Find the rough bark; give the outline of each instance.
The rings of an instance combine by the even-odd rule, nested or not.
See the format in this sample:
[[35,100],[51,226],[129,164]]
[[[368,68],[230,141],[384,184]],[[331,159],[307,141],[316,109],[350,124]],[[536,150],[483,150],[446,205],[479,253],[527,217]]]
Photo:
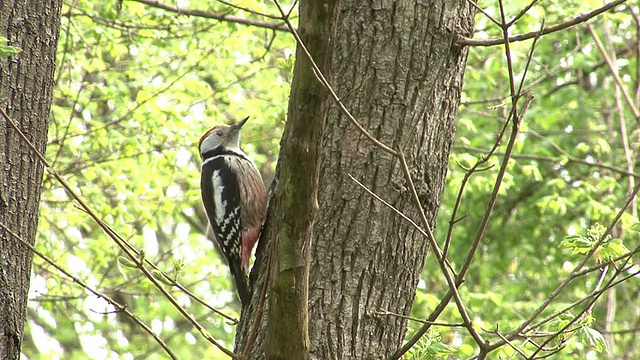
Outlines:
[[[0,33],[9,40],[9,44],[22,48],[22,53],[0,60],[0,105],[41,152],[45,150],[48,122],[51,105],[56,51],[59,29],[61,1],[8,0],[0,2]],[[0,122],[0,189],[0,222],[23,239],[34,244],[38,219],[38,208],[43,171],[43,167],[14,129],[3,118]],[[32,255],[28,249],[6,231],[0,227],[0,359],[19,359],[25,321]]]
[[[356,130],[334,105],[327,115],[319,194],[319,210],[312,250],[310,293],[310,323],[311,353],[321,359],[373,359],[386,357],[401,343],[406,331],[406,320],[398,317],[381,315],[380,310],[409,316],[427,250],[427,242],[411,226],[364,192],[347,177],[349,173],[399,210],[418,221],[417,213],[397,159],[379,150]],[[357,1],[342,3],[333,59],[335,89],[347,107],[366,129],[384,143],[403,151],[426,213],[433,224],[439,207],[455,125],[467,52],[453,45],[459,31],[472,32],[473,15],[468,2],[452,0],[417,3],[412,1],[378,2],[365,3]]]
[[[271,208],[275,218],[271,223],[279,225],[267,227],[264,237],[274,239],[270,254],[269,295],[269,315],[267,320],[266,359],[309,359],[308,314],[309,251],[314,219],[318,210],[317,197],[321,145],[324,117],[329,102],[322,88],[313,74],[311,63],[302,50],[298,48],[288,112],[288,117],[281,147],[277,174],[278,180],[275,189]],[[300,25],[299,32],[314,60],[323,70],[331,52],[328,32],[335,3],[331,1],[307,2],[300,5]]]
[[[322,117],[323,124],[318,193],[319,209],[312,232],[309,286],[309,337],[311,359],[378,359],[387,357],[402,343],[408,322],[400,317],[382,315],[380,310],[409,315],[428,248],[427,241],[407,223],[366,193],[349,179],[349,174],[413,219],[418,218],[398,159],[380,150],[349,122],[324,90],[320,102],[328,104],[310,118]],[[366,1],[346,0],[338,3],[329,17],[300,18],[300,29],[305,29],[304,21],[329,21],[321,37],[329,44],[321,68],[346,107],[372,135],[394,149],[400,149],[405,155],[425,211],[433,225],[442,194],[467,55],[466,49],[455,46],[457,36],[470,36],[473,28],[473,11],[466,1],[446,0],[426,2],[404,1]],[[265,278],[266,241],[275,239],[268,231],[262,239],[254,272],[256,298]],[[243,347],[261,306],[255,301],[242,317],[238,332],[238,344]],[[268,327],[261,323],[249,358],[261,358],[265,344],[264,332]],[[281,145],[294,140],[285,133]],[[279,216],[270,209],[270,219]],[[298,212],[284,216],[305,216]],[[280,226],[274,220],[267,227]],[[307,4],[301,1],[301,14]],[[292,100],[296,90],[294,77]],[[288,179],[278,178],[280,185]]]

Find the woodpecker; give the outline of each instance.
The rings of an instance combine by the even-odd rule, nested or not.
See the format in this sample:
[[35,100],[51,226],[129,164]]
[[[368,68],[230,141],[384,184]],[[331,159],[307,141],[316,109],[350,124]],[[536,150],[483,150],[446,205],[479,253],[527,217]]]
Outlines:
[[237,289],[243,308],[249,304],[251,296],[248,274],[249,270],[249,258],[259,236],[266,212],[267,194],[262,178],[255,164],[240,148],[240,130],[247,121],[248,117],[233,125],[215,125],[201,137],[199,144],[200,155],[203,161],[201,175],[201,193],[204,206],[216,240],[227,261]]

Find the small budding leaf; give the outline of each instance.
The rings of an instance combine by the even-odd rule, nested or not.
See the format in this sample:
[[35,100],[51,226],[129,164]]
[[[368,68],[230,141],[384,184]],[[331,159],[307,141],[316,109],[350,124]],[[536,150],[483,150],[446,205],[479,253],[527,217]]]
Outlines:
[[560,244],[561,247],[567,248],[571,250],[571,255],[588,253],[591,249],[592,245],[591,241],[588,238],[581,235],[574,235],[572,236],[567,236]]
[[182,271],[184,267],[185,263],[183,259],[174,259],[173,262],[174,275],[173,279],[176,283],[178,280],[178,278]]
[[185,263],[183,259],[177,259],[173,260],[173,265],[174,271],[179,272],[184,268]]
[[562,313],[553,321],[551,323],[552,328],[557,331],[562,329],[564,328],[573,321],[574,317],[574,315],[570,313]]
[[157,280],[161,282],[166,285],[171,286],[173,285],[171,281],[164,276],[164,274],[158,270],[156,269],[152,269],[150,272],[153,277]]
[[125,257],[121,256],[117,257],[117,259],[119,264],[125,267],[132,268],[136,268],[138,267],[135,262]]

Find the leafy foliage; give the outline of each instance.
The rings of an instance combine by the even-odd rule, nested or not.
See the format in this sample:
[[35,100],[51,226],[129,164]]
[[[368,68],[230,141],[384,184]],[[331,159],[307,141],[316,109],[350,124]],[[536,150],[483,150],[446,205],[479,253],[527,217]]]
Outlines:
[[[538,326],[525,328],[512,346],[503,346],[491,354],[491,358],[524,358],[534,353],[543,340],[550,339],[547,350],[537,355],[560,359],[593,357],[595,352],[608,352],[612,358],[637,357],[639,353],[635,344],[638,318],[635,297],[638,285],[637,269],[624,259],[639,247],[637,232],[632,226],[638,221],[636,200],[631,205],[610,234],[604,233],[637,184],[638,122],[622,95],[586,24],[544,36],[538,41],[526,78],[523,72],[533,40],[509,44],[516,77],[536,97],[524,117],[511,160],[483,241],[460,293],[474,322],[492,344],[500,340],[502,335],[518,328],[553,293],[604,235],[604,240],[595,251],[592,271],[571,279],[568,284],[534,321]],[[451,222],[455,220],[449,258],[455,269],[463,264],[485,211],[507,143],[504,139],[488,161],[489,169],[472,174],[464,190],[457,219],[450,217],[467,168],[490,152],[502,128],[511,105],[503,46],[471,48],[456,139],[450,161],[450,171],[435,233],[442,245]],[[638,25],[632,18],[633,7],[621,7],[592,21],[594,32],[604,43],[628,92],[637,93],[637,56],[629,47],[629,41]],[[512,36],[539,30],[544,19],[548,28],[602,5],[594,3],[575,2],[551,3],[539,2],[509,29]],[[427,261],[423,290],[430,296],[418,295],[412,316],[425,318],[448,289],[435,261]],[[477,346],[464,328],[439,328],[459,350],[456,356],[463,358],[477,354]],[[478,13],[475,38],[502,38],[501,29]],[[615,274],[624,281],[611,288],[592,307],[589,302]],[[438,320],[458,324],[461,319],[454,305],[450,304]],[[511,19],[522,11],[522,3],[506,3],[506,18]],[[500,19],[498,2],[481,4],[494,19]],[[627,255],[612,266],[624,268],[624,272],[602,271],[607,260],[618,259]],[[580,318],[570,314],[574,311],[585,311]],[[585,316],[594,320],[585,323]]]
[[[225,264],[205,235],[207,221],[200,203],[198,137],[216,123],[229,123],[251,114],[251,119],[243,131],[244,150],[256,160],[265,179],[272,178],[289,89],[289,69],[279,66],[288,59],[293,47],[292,39],[282,32],[174,14],[130,1],[120,3],[80,1],[64,5],[57,68],[57,78],[47,154],[54,166],[102,219],[133,247],[144,252],[141,257],[156,264],[161,269],[150,272],[215,338],[231,349],[234,332],[232,323],[178,290],[161,272],[178,281],[208,304],[237,319],[239,310]],[[44,179],[39,230],[39,249],[79,279],[100,290],[141,318],[181,358],[227,358],[202,338],[104,233],[71,199],[51,176]],[[45,264],[41,259],[34,259],[29,317],[24,354],[31,359],[141,358],[150,359],[167,356],[151,336],[102,298],[97,298]],[[255,19],[262,17],[212,1],[198,6],[206,11]],[[245,4],[256,10],[269,12],[268,6],[259,1]]]
[[587,235],[577,235],[567,236],[560,244],[561,247],[565,247],[571,250],[571,255],[582,254],[587,254],[594,249],[594,258],[596,261],[611,260],[629,253],[629,249],[623,244],[621,239],[612,239],[610,235],[605,236],[606,230],[602,225],[596,223],[587,230]]
[[455,354],[456,349],[442,342],[442,337],[438,331],[434,330],[431,330],[421,338],[419,342],[409,353],[409,359],[436,359],[447,356],[451,354]]

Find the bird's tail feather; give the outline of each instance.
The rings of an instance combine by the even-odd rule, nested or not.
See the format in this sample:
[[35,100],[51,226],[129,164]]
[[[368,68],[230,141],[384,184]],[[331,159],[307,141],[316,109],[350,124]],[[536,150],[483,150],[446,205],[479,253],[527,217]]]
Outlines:
[[251,290],[250,286],[249,279],[240,263],[241,262],[234,262],[234,265],[231,265],[230,268],[237,290],[243,309],[250,303],[251,299]]

